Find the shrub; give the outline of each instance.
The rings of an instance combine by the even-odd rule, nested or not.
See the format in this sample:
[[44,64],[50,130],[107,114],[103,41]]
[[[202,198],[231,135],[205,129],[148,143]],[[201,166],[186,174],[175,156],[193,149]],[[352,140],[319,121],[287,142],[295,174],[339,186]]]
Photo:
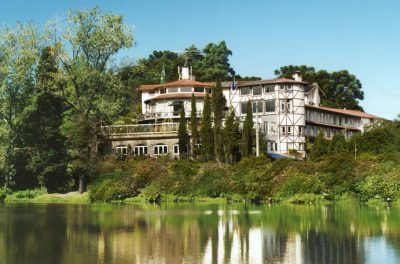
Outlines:
[[42,188],[38,189],[35,189],[19,191],[13,193],[8,195],[7,196],[5,200],[6,201],[16,201],[20,200],[25,201],[47,193],[46,189]]
[[118,170],[114,172],[102,175],[98,180],[89,187],[89,197],[90,201],[103,202],[108,202],[118,200],[122,200],[126,198],[135,197],[139,193],[137,188],[132,179],[124,175],[122,171]]
[[3,202],[7,196],[11,194],[13,192],[10,189],[6,188],[0,188],[0,202]]
[[231,191],[232,187],[232,183],[229,176],[229,165],[216,163],[206,163],[202,164],[195,177],[194,181],[195,191],[194,189],[195,194],[202,196],[214,197],[219,197],[223,194],[226,194]]
[[169,179],[172,183],[170,186],[169,191],[174,194],[181,195],[193,194],[195,187],[193,183],[198,170],[198,164],[192,161],[188,160],[177,160],[172,163],[169,168]]
[[291,176],[286,177],[285,181],[281,183],[281,184],[278,188],[277,196],[280,198],[286,198],[292,196],[296,194],[303,194],[307,193],[320,194],[323,189],[322,183],[320,181],[315,175],[307,174],[293,170],[289,170],[287,174]]

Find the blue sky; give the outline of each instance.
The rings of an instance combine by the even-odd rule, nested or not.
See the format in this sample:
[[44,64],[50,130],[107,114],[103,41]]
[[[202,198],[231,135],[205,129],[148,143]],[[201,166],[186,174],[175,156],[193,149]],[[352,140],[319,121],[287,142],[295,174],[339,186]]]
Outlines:
[[278,1],[198,0],[194,1],[174,0],[115,0],[111,1],[77,0],[66,1],[58,0],[1,0],[0,11],[0,25],[14,25],[16,21],[25,22],[31,20],[41,28],[47,21],[56,17],[64,18],[68,8],[87,9],[96,5],[105,11],[110,11],[123,15],[126,23],[134,28],[136,44],[131,50],[124,51],[122,55],[134,58],[146,57],[154,50],[182,50],[194,43],[200,49],[210,42],[226,41],[233,54],[230,60],[232,66],[240,75],[252,75],[267,78],[274,78],[273,71],[281,66],[292,64],[297,65],[304,64],[331,71],[347,69],[361,80],[366,98],[360,103],[367,112],[390,119],[395,118],[400,112],[400,34],[400,1],[394,0],[371,1],[367,0],[347,1],[282,0]]

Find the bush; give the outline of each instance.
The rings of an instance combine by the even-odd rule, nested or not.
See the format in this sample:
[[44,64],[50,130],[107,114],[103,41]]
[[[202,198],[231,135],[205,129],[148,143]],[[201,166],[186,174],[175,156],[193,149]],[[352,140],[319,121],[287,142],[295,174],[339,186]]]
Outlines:
[[0,191],[0,202],[4,202],[5,198],[13,192],[10,189],[6,188],[1,188]]
[[169,179],[171,182],[169,190],[170,193],[178,195],[184,195],[193,194],[197,186],[194,186],[194,180],[197,173],[199,167],[197,163],[189,160],[178,160],[173,162],[170,166],[169,171]]
[[108,202],[112,201],[121,200],[128,198],[138,196],[139,192],[132,178],[126,177],[122,171],[118,170],[114,172],[102,175],[98,180],[89,187],[89,200],[93,202]]
[[206,163],[201,165],[199,170],[195,177],[194,182],[195,189],[194,192],[197,195],[210,197],[215,198],[228,193],[232,191],[232,184],[231,180],[229,176],[229,165],[225,164],[213,163]]
[[6,201],[18,201],[18,200],[22,201],[26,201],[30,199],[32,199],[36,197],[47,193],[46,189],[42,188],[38,189],[35,189],[19,191],[13,193],[8,195],[7,196],[5,200]]
[[292,196],[296,194],[302,194],[309,193],[318,194],[322,193],[323,189],[322,183],[320,181],[316,176],[299,172],[293,170],[289,170],[287,174],[291,176],[286,178],[284,182],[283,181],[279,187],[278,185],[278,191],[277,196],[280,198],[286,198]]

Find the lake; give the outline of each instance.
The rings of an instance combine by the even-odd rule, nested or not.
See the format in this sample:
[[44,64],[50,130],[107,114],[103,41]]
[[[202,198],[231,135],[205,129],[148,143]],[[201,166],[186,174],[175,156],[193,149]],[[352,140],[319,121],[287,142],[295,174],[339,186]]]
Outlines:
[[173,204],[151,205],[134,204],[124,205],[97,204],[91,205],[31,204],[0,204],[0,263],[41,263],[65,263],[72,264],[101,263],[278,263],[378,263],[383,264],[400,263],[400,208],[371,207],[358,205],[266,205],[224,204],[220,205],[200,204]]

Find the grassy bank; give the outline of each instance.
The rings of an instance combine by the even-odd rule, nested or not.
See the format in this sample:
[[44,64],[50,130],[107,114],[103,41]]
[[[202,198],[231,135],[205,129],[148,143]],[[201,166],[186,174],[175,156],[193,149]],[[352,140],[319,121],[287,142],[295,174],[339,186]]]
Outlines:
[[36,189],[34,190],[28,190],[10,193],[4,198],[4,203],[52,203],[75,204],[82,204],[89,203],[89,197],[88,193],[81,194],[77,192],[72,192],[64,194],[56,194],[58,193],[50,194],[46,193],[46,191],[41,189]]

